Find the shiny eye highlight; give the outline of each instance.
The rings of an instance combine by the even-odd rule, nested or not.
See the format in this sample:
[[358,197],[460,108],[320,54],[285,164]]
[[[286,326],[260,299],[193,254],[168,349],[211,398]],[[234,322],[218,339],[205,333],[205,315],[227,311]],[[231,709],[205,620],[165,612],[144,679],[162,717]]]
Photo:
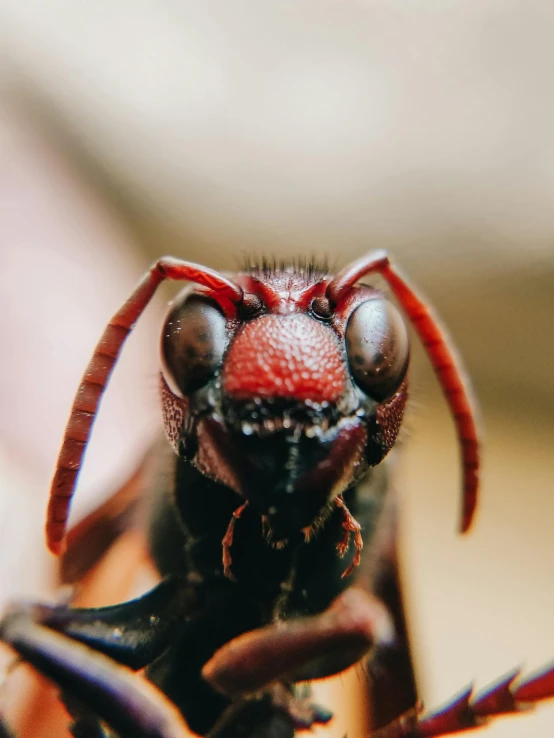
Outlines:
[[381,296],[367,301],[357,307],[348,320],[345,335],[347,355],[352,377],[361,390],[375,401],[382,402],[392,397],[402,383],[407,371],[409,360],[409,339],[405,324],[396,308]]
[[197,295],[192,295],[186,300],[175,305],[170,312],[164,325],[161,339],[162,371],[167,384],[174,393],[183,396],[191,394],[202,387],[214,377],[220,367],[227,342],[226,319],[215,303]]

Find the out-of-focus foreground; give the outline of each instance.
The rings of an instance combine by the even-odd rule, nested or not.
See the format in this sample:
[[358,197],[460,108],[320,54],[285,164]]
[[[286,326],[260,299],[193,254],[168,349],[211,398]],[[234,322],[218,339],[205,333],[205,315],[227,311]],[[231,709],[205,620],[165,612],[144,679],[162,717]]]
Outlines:
[[[103,324],[151,259],[168,252],[222,269],[234,269],[243,254],[328,254],[332,269],[372,248],[386,248],[435,305],[464,357],[483,407],[485,454],[480,510],[474,529],[465,539],[456,536],[459,489],[458,457],[452,425],[421,351],[416,350],[409,429],[399,456],[398,485],[402,495],[403,575],[409,599],[410,627],[422,693],[428,707],[436,705],[473,679],[481,686],[520,663],[531,669],[554,658],[553,520],[554,300],[554,98],[550,95],[554,65],[554,7],[546,0],[512,0],[317,2],[130,2],[115,0],[109,4],[2,0],[0,7],[3,95],[0,110],[0,251],[0,330],[4,354],[0,387],[0,577],[2,602],[15,595],[48,595],[52,565],[43,548],[42,521],[48,483],[73,392]],[[158,426],[155,373],[161,298],[151,309],[127,348],[100,417],[75,508],[79,516],[125,475]],[[554,727],[554,707],[488,727],[486,736],[542,736]]]

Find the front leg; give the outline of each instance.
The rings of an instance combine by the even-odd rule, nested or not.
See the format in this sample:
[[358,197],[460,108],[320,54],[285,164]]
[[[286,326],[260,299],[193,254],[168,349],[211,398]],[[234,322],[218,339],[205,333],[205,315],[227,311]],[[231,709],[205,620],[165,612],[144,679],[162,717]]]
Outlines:
[[[106,707],[104,693],[114,689],[121,679],[127,680],[126,671],[118,672],[116,661],[135,670],[144,667],[165,651],[174,638],[185,630],[196,608],[195,594],[182,578],[173,576],[165,579],[150,592],[136,600],[112,607],[75,609],[52,605],[19,603],[11,608],[0,623],[0,637],[48,678],[62,688],[62,700],[75,721],[71,731],[77,738],[100,738],[105,735],[96,716],[102,714],[103,708],[109,715],[118,710],[125,714],[127,701],[124,696],[115,706]],[[101,673],[91,695],[88,680],[93,679],[99,668]],[[98,661],[100,653],[112,658]],[[130,683],[128,687],[132,692],[137,688]]]
[[76,719],[74,736],[102,736],[102,730],[98,723],[91,722],[91,713],[106,722],[122,738],[186,738],[189,734],[184,720],[173,704],[152,685],[112,659],[45,626],[34,622],[30,613],[12,611],[0,622],[0,638],[14,649],[19,655],[60,688],[72,714]]
[[31,604],[24,603],[13,605],[4,618],[4,624],[17,617],[25,618],[59,632],[94,649],[135,670],[141,669],[158,657],[187,626],[193,618],[197,605],[195,593],[180,576],[169,576],[148,593],[137,599],[119,605],[97,608],[72,608],[35,603]]
[[344,670],[361,660],[373,646],[391,643],[394,635],[390,617],[380,601],[357,588],[351,588],[337,597],[328,609],[319,615],[279,622],[241,635],[219,649],[203,668],[202,675],[211,686],[231,699],[247,695],[258,695],[263,692],[270,697],[274,709],[286,713],[297,728],[309,728],[312,724],[327,722],[332,714],[304,700],[297,701],[285,687],[293,682],[327,677]]

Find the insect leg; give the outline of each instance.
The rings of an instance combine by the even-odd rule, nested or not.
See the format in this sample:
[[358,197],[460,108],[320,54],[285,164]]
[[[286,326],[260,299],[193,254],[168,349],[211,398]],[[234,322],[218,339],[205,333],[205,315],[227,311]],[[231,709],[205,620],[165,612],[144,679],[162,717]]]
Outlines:
[[193,611],[195,598],[183,579],[173,576],[165,579],[151,591],[138,599],[118,605],[99,608],[71,608],[38,604],[18,604],[13,606],[0,624],[0,628],[15,618],[23,618],[61,633],[98,651],[135,670],[144,667],[162,653],[172,641],[187,625],[187,614]]
[[341,494],[334,501],[336,506],[341,509],[344,518],[342,525],[344,532],[343,538],[337,545],[338,554],[342,558],[345,554],[349,545],[351,532],[353,534],[356,551],[353,561],[342,574],[341,578],[347,578],[360,563],[363,546],[363,541],[361,533],[361,526],[355,519],[347,508]]
[[473,729],[485,724],[495,717],[516,713],[527,709],[538,701],[554,697],[554,666],[551,665],[540,672],[518,684],[515,683],[519,676],[519,669],[513,672],[474,696],[472,687],[467,688],[441,708],[427,715],[420,716],[421,709],[414,708],[398,718],[387,726],[370,734],[370,738],[435,738]]
[[232,572],[231,567],[232,562],[231,549],[233,541],[236,522],[242,515],[249,503],[247,501],[236,509],[233,513],[224,537],[222,541],[222,559],[224,567],[224,575],[232,581],[236,581],[236,579]]
[[184,721],[177,709],[155,687],[111,659],[67,637],[33,621],[28,614],[12,613],[3,618],[0,628],[0,637],[34,667],[61,688],[62,692],[86,707],[109,725],[123,738],[185,738],[189,735]]
[[[311,702],[308,698],[297,696],[290,685],[294,682],[329,676],[345,669],[360,660],[375,643],[390,641],[392,634],[392,628],[388,614],[382,604],[359,589],[350,588],[338,597],[324,613],[308,617],[275,623],[239,636],[219,649],[202,670],[202,676],[213,688],[235,700],[216,727],[222,730],[221,735],[225,736],[226,719],[234,723],[234,711],[241,711],[241,720],[247,721],[254,711],[266,710],[271,719],[279,720],[279,714],[291,728],[307,729],[316,724],[324,724],[331,719],[332,713]],[[219,731],[213,734],[219,738]]]
[[202,670],[203,677],[216,689],[230,697],[260,690],[278,681],[292,682],[329,676],[345,669],[357,662],[377,643],[391,641],[393,634],[389,617],[383,605],[360,589],[350,588],[338,597],[324,613],[314,616],[276,623],[247,633],[234,639],[219,649]]

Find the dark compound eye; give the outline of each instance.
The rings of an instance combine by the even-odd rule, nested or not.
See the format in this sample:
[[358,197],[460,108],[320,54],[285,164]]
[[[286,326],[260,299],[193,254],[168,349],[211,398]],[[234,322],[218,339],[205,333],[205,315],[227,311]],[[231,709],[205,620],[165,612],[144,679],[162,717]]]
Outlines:
[[169,313],[163,328],[161,343],[162,359],[162,370],[167,383],[171,390],[183,396],[193,393],[213,378],[220,366],[227,341],[226,332],[226,320],[220,309],[212,302],[204,298],[194,295],[176,305]]
[[399,313],[393,305],[383,298],[375,298],[365,302],[355,309],[348,321],[345,334],[347,354],[351,373],[357,385],[370,397],[379,403],[390,398],[400,386],[405,376],[409,361],[409,341],[406,326]]

